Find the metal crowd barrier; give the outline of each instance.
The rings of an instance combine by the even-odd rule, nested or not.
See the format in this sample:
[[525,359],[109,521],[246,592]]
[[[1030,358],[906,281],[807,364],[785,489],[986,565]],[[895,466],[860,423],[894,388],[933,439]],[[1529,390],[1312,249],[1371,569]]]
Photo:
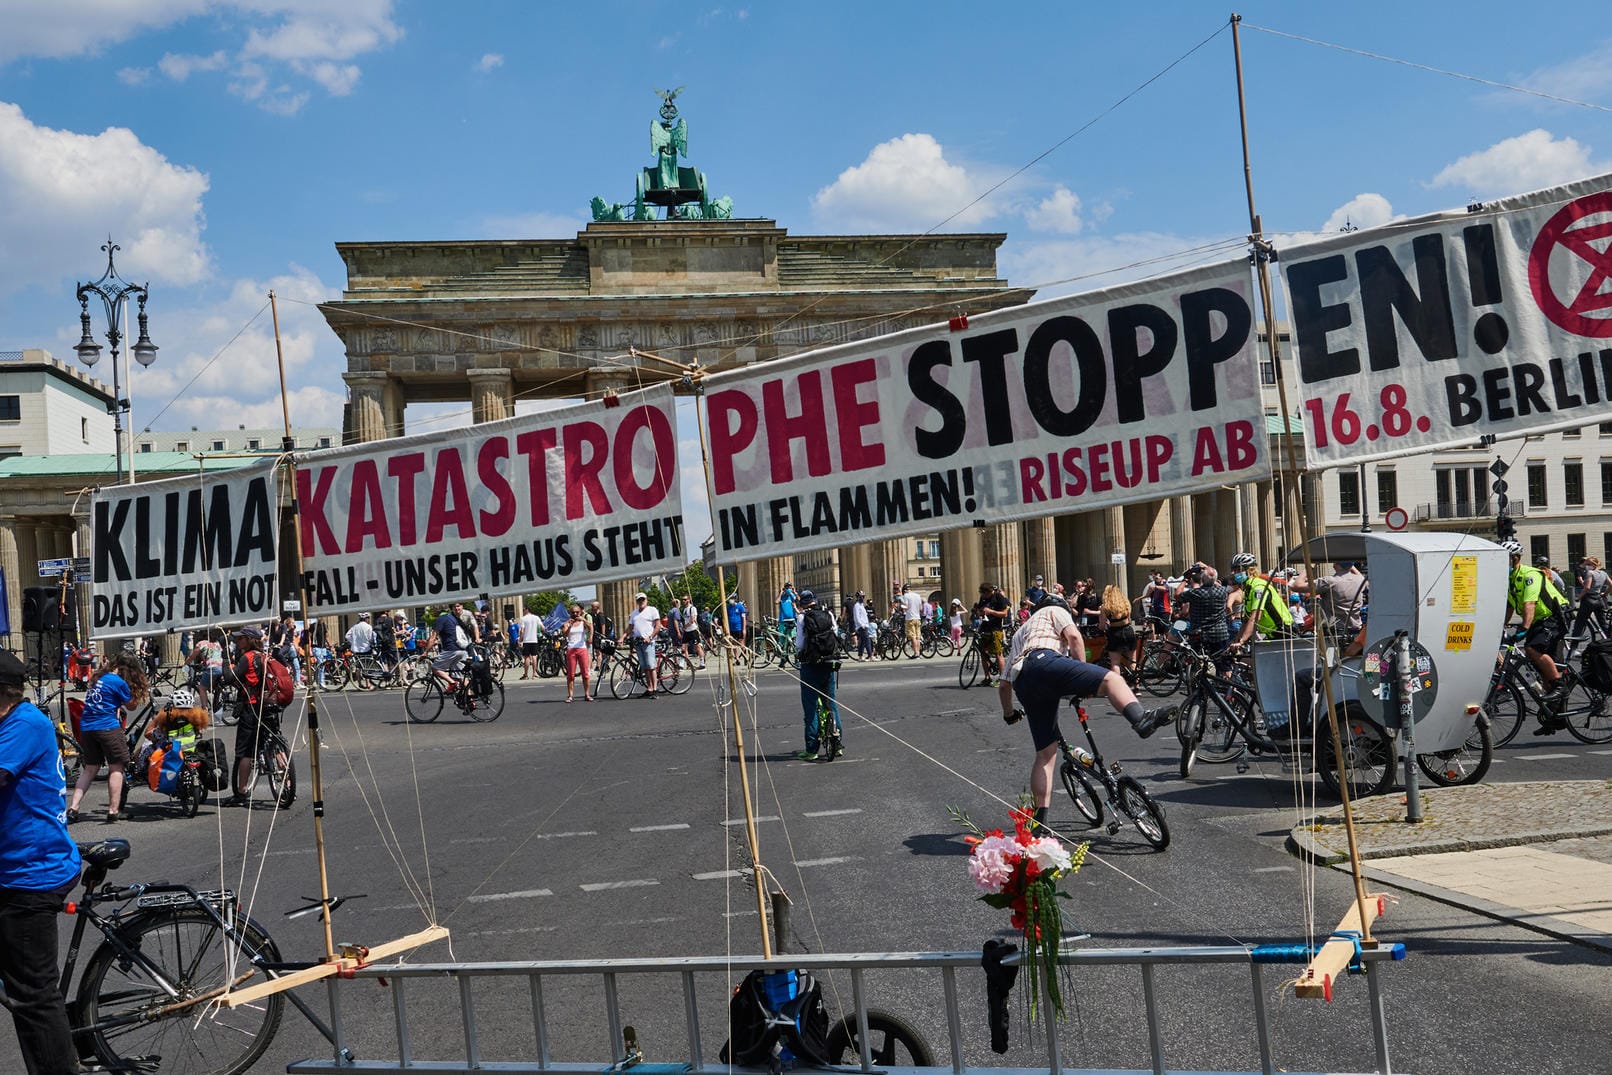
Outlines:
[[[354,1072],[517,1073],[625,1071],[643,1075],[727,1075],[735,1069],[708,1056],[700,1023],[697,1000],[696,975],[740,976],[752,969],[776,970],[805,969],[820,979],[830,971],[849,972],[861,1048],[860,1071],[902,1075],[1028,1075],[1032,1072],[1071,1073],[1090,1070],[1064,1067],[1059,1035],[1036,1031],[1046,1048],[1048,1067],[964,1066],[964,1022],[983,1035],[983,1020],[976,1015],[965,1020],[959,1009],[958,970],[980,975],[981,954],[972,952],[795,955],[772,958],[741,957],[371,965],[352,972],[352,979],[383,979],[390,986],[396,1059],[354,1058],[347,1046],[351,1030],[343,1024],[341,981],[329,980],[334,1055],[291,1063],[286,1070],[293,1075],[347,1075]],[[1085,949],[1062,953],[1061,964],[1071,967],[1132,966],[1140,973],[1152,1073],[1167,1072],[1155,968],[1198,965],[1243,965],[1247,970],[1261,1074],[1277,1073],[1267,1013],[1265,964],[1293,962],[1293,948],[1282,946]],[[947,1048],[935,1053],[949,1062],[930,1067],[874,1065],[868,1051],[866,973],[901,969],[939,971],[943,990]],[[678,1063],[621,1062],[624,1023],[618,988],[622,978],[653,975],[680,978],[688,1055]],[[603,980],[605,1062],[563,1063],[551,1060],[552,1040],[545,994],[560,980],[582,976]],[[512,1061],[483,1059],[471,983],[483,979],[524,979],[530,1007],[532,1059]],[[441,1025],[450,1014],[437,1005],[426,1011],[410,1009],[410,982],[451,980],[457,987],[464,1059],[432,1060],[415,1058],[413,1027],[422,1019]],[[1368,990],[1371,1033],[1378,1073],[1391,1075],[1384,1004],[1377,963],[1404,957],[1403,945],[1362,950],[1359,959]],[[365,1020],[360,1027],[372,1037],[380,1028]],[[669,1043],[656,1041],[656,1053],[665,1053]],[[723,1019],[719,1034],[726,1041],[727,1022]],[[1014,998],[1028,982],[1022,974]],[[726,990],[707,984],[726,1000]]]

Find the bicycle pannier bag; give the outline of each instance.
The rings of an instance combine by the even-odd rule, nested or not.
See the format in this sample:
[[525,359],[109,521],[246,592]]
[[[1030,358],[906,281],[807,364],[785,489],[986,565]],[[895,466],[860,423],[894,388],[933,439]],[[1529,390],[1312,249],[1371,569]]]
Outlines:
[[279,707],[290,705],[295,696],[294,683],[289,668],[275,657],[269,656],[266,662],[267,671],[263,695],[264,704]]
[[735,991],[730,1005],[731,1041],[723,1045],[720,1054],[721,1063],[771,1068],[774,1060],[785,1061],[797,1058],[791,1044],[798,1044],[807,1055],[801,1058],[819,1066],[827,1066],[825,1055],[830,1022],[821,997],[821,986],[805,971],[764,972],[759,970],[750,972]]
[[814,608],[807,611],[803,618],[804,641],[801,650],[802,663],[821,664],[833,661],[837,650],[833,616],[821,609]]
[[153,790],[170,795],[178,792],[178,777],[184,766],[184,753],[176,742],[162,753],[160,766],[157,771],[157,781]]
[[227,750],[223,739],[215,738],[203,738],[196,743],[195,756],[199,764],[198,775],[201,782],[210,792],[222,792],[228,789],[230,779],[229,770],[232,760],[232,754]]
[[[158,791],[161,783],[163,762],[169,750],[158,749],[151,752],[147,763],[147,781],[149,788],[153,791]],[[177,753],[177,748],[170,752]]]
[[1612,693],[1612,640],[1600,640],[1588,643],[1582,655],[1581,678],[1594,690],[1604,693]]

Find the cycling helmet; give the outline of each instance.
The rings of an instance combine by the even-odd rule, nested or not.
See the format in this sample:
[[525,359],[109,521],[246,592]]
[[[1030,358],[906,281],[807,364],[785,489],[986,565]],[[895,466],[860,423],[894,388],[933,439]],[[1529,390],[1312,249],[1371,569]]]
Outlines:
[[1533,562],[1534,566],[1547,569],[1550,565],[1550,557],[1547,555],[1534,556]]
[[193,691],[188,687],[180,686],[173,691],[168,704],[174,708],[191,708],[197,706],[197,700]]
[[1246,552],[1240,552],[1232,557],[1230,566],[1234,571],[1242,571],[1252,567],[1257,563],[1257,559],[1252,553]]
[[1071,610],[1066,600],[1061,596],[1049,592],[1034,605],[1033,611],[1039,611],[1045,608],[1052,607],[1061,608],[1067,612]]
[[1521,543],[1515,540],[1508,540],[1501,543],[1501,546],[1509,555],[1518,557],[1522,556],[1524,551]]

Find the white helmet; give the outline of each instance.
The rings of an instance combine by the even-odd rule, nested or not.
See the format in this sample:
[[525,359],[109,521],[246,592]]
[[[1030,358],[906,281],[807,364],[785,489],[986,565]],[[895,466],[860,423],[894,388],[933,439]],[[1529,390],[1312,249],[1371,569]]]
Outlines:
[[1253,567],[1257,563],[1257,559],[1252,553],[1246,552],[1241,552],[1233,556],[1230,567],[1235,571],[1238,571]]
[[173,691],[168,704],[174,708],[191,708],[197,705],[196,694],[188,687],[180,686]]
[[1506,550],[1509,555],[1519,557],[1523,555],[1524,551],[1523,547],[1520,542],[1513,540],[1508,540],[1501,543],[1501,547]]

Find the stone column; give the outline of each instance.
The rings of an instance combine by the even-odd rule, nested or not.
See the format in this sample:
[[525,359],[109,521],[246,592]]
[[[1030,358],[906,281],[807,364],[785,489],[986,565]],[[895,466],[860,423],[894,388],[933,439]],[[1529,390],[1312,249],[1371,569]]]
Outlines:
[[1219,552],[1216,541],[1216,511],[1215,494],[1211,492],[1191,495],[1192,504],[1194,544],[1188,551],[1185,563],[1189,564],[1197,560],[1213,565],[1217,560]]
[[1166,505],[1162,499],[1128,506],[1122,508],[1124,528],[1124,548],[1128,557],[1121,584],[1128,597],[1139,596],[1148,574],[1158,566],[1159,560],[1141,560],[1144,552],[1157,553],[1160,543],[1157,530]]
[[496,421],[513,416],[514,411],[512,370],[506,368],[468,369],[467,374],[470,387],[473,421],[477,423]]
[[1243,532],[1239,522],[1237,493],[1232,490],[1218,490],[1213,494],[1214,512],[1214,542],[1216,558],[1214,566],[1224,575],[1230,572],[1230,558],[1243,549]]
[[949,600],[955,597],[963,599],[966,605],[972,605],[980,583],[984,578],[983,543],[981,531],[971,526],[940,532],[942,584]]
[[866,543],[841,548],[839,558],[839,584],[843,602],[859,590],[868,591],[871,580],[870,546]]
[[1170,546],[1168,566],[1164,569],[1167,577],[1177,575],[1193,558],[1192,548],[1195,540],[1194,524],[1191,496],[1176,496],[1169,499],[1170,523]]
[[983,563],[985,579],[1001,587],[1004,593],[1017,600],[1028,586],[1024,563],[1020,529],[1018,523],[1004,523],[988,526],[983,536]]
[[1130,557],[1127,549],[1126,528],[1123,507],[1116,506],[1103,509],[1097,513],[1100,522],[1103,551],[1093,576],[1100,586],[1110,582],[1120,585],[1123,590],[1126,567],[1112,563],[1112,556],[1115,551],[1127,552],[1129,562]]
[[1260,535],[1262,565],[1275,566],[1284,550],[1279,550],[1276,526],[1274,489],[1271,481],[1267,480],[1255,483],[1255,516]]
[[382,399],[384,425],[387,437],[402,437],[406,431],[406,398],[401,384],[394,378],[389,377],[384,388]]
[[[1320,487],[1315,475],[1307,471],[1300,475],[1300,483],[1303,494],[1305,520],[1311,537],[1322,535],[1325,531],[1322,519],[1322,496]],[[1363,488],[1360,493],[1363,498],[1367,495],[1367,490]]]
[[359,443],[382,439],[388,435],[385,397],[390,378],[389,374],[382,372],[347,372],[343,377],[349,388],[352,442]]
[[1052,571],[1047,573],[1046,581],[1048,590],[1052,591],[1054,582],[1064,583],[1067,587],[1077,573],[1076,562],[1082,555],[1082,543],[1081,516],[1070,514],[1053,518],[1056,544],[1056,563]]
[[905,582],[907,578],[908,539],[892,539],[871,543],[870,548],[870,564],[872,584],[867,587],[869,598],[880,619],[888,615],[893,583]]
[[1056,577],[1056,534],[1054,518],[1048,517],[1020,523],[1024,570],[1027,575],[1026,583],[1037,574],[1042,574],[1049,582]]
[[[8,620],[13,633],[20,642],[21,628],[21,575],[17,535],[18,523],[14,517],[0,517],[0,569],[7,582],[7,602]],[[22,647],[11,641],[9,635],[8,643],[14,650]]]

